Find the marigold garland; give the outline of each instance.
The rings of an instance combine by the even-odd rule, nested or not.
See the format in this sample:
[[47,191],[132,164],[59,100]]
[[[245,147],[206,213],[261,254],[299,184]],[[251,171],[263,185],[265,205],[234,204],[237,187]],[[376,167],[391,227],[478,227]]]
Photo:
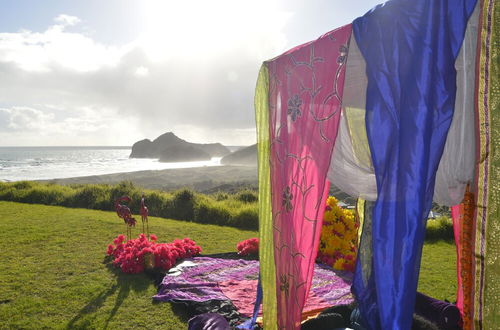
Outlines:
[[331,196],[327,200],[320,239],[320,244],[317,259],[323,263],[331,266],[335,269],[342,270],[354,271],[357,251],[357,245],[358,225],[355,220],[354,214],[351,210],[343,209],[338,206],[338,200]]

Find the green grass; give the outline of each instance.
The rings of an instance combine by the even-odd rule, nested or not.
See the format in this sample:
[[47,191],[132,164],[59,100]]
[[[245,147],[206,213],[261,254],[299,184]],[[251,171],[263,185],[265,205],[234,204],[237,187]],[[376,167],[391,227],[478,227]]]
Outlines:
[[[151,297],[157,292],[153,282],[146,274],[126,275],[109,268],[104,262],[105,250],[108,244],[125,229],[122,221],[111,212],[0,202],[0,312],[1,328],[149,328],[178,329],[186,328],[187,317],[183,310],[173,307],[168,303],[153,303]],[[189,237],[199,244],[205,253],[236,251],[236,242],[257,236],[256,232],[212,225],[204,225],[150,217],[150,231],[156,234],[161,242],[169,242],[176,238]],[[134,234],[139,235],[136,228]]]
[[436,240],[438,241],[426,242],[424,245],[419,280],[418,291],[440,300],[447,300],[453,304],[456,300],[457,281],[456,262],[456,251],[454,241],[445,240]]
[[[186,329],[187,315],[185,310],[168,303],[153,303],[151,297],[157,292],[152,280],[146,274],[126,275],[109,267],[104,261],[105,249],[112,239],[125,230],[123,223],[113,212],[109,212],[7,202],[0,202],[0,328],[129,328]],[[240,230],[235,228],[193,223],[150,217],[150,232],[157,234],[160,242],[169,242],[176,238],[189,237],[199,244],[207,254],[211,253],[235,251],[237,241],[257,236],[257,232]],[[437,298],[454,301],[456,285],[454,244],[443,240],[425,244],[419,287],[420,291]],[[134,228],[134,235],[138,235],[138,230]]]

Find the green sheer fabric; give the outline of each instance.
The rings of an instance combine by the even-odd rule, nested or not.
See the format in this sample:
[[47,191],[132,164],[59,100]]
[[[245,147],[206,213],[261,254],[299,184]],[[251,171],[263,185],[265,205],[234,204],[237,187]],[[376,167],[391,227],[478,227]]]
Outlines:
[[493,0],[482,0],[481,5],[477,60],[478,64],[478,77],[476,113],[477,119],[478,143],[477,148],[478,152],[475,188],[477,195],[475,221],[476,225],[475,234],[475,249],[474,254],[475,262],[474,319],[474,329],[498,329],[500,322],[500,192],[500,45],[500,2]]
[[265,329],[277,329],[277,324],[276,279],[276,273],[274,259],[274,247],[271,198],[270,171],[270,163],[269,111],[268,92],[269,80],[268,69],[264,63],[260,70],[257,83],[255,95],[255,102],[257,137],[258,163],[259,197],[259,251],[261,283],[263,291],[263,320]]

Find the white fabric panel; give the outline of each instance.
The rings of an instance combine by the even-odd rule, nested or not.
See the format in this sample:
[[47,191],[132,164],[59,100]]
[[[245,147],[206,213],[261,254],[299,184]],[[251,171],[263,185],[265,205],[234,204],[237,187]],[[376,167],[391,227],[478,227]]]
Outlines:
[[348,59],[346,65],[346,76],[344,84],[343,101],[343,112],[328,174],[328,180],[342,191],[354,197],[360,197],[366,200],[375,200],[377,196],[376,182],[365,128],[365,116],[367,79],[365,71],[366,66],[365,61],[353,37],[351,37]]
[[448,134],[445,146],[436,177],[436,183],[434,193],[434,201],[441,205],[452,206],[458,204],[462,201],[467,183],[473,181],[475,160],[475,128],[474,105],[476,49],[479,11],[477,4],[475,9],[469,20],[463,44],[455,63],[455,67],[457,71],[457,91],[454,116]]
[[330,167],[328,174],[329,181],[344,192],[352,196],[361,198],[372,201],[376,199],[377,195],[376,181],[374,172],[372,166],[366,166],[359,162],[354,153],[346,117],[344,112],[341,117],[339,130]]
[[[367,77],[365,72],[366,64],[359,50],[354,37],[351,37],[347,62],[343,101],[343,110],[338,135],[332,157],[328,178],[330,182],[349,195],[371,201],[375,201],[377,196],[376,183],[369,147],[366,136],[366,128],[364,123],[366,100]],[[466,184],[473,179],[475,159],[474,95],[475,89],[475,59],[479,11],[477,6],[468,23],[465,39],[455,64],[457,71],[457,91],[454,115],[436,177],[434,201],[441,205],[450,206],[460,203],[463,197]]]

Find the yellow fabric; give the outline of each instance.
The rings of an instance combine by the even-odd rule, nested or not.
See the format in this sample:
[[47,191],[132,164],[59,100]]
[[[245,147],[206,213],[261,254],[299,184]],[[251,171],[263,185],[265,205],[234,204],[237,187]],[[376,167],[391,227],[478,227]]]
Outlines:
[[361,240],[362,230],[363,230],[364,216],[365,211],[364,208],[365,204],[365,200],[361,198],[358,198],[356,208],[356,212],[358,219],[359,224],[358,233],[358,245]]
[[276,277],[276,272],[274,258],[274,246],[271,199],[270,168],[269,107],[268,97],[269,77],[267,68],[264,63],[260,70],[257,83],[255,95],[255,104],[257,135],[258,163],[259,195],[259,251],[261,283],[263,292],[263,320],[265,329],[277,329],[277,324]]
[[365,121],[365,116],[366,110],[352,107],[346,107],[344,111],[347,121],[349,129],[349,132],[351,136],[354,154],[358,162],[358,165],[368,168],[372,168],[372,162],[370,148],[368,142]]

